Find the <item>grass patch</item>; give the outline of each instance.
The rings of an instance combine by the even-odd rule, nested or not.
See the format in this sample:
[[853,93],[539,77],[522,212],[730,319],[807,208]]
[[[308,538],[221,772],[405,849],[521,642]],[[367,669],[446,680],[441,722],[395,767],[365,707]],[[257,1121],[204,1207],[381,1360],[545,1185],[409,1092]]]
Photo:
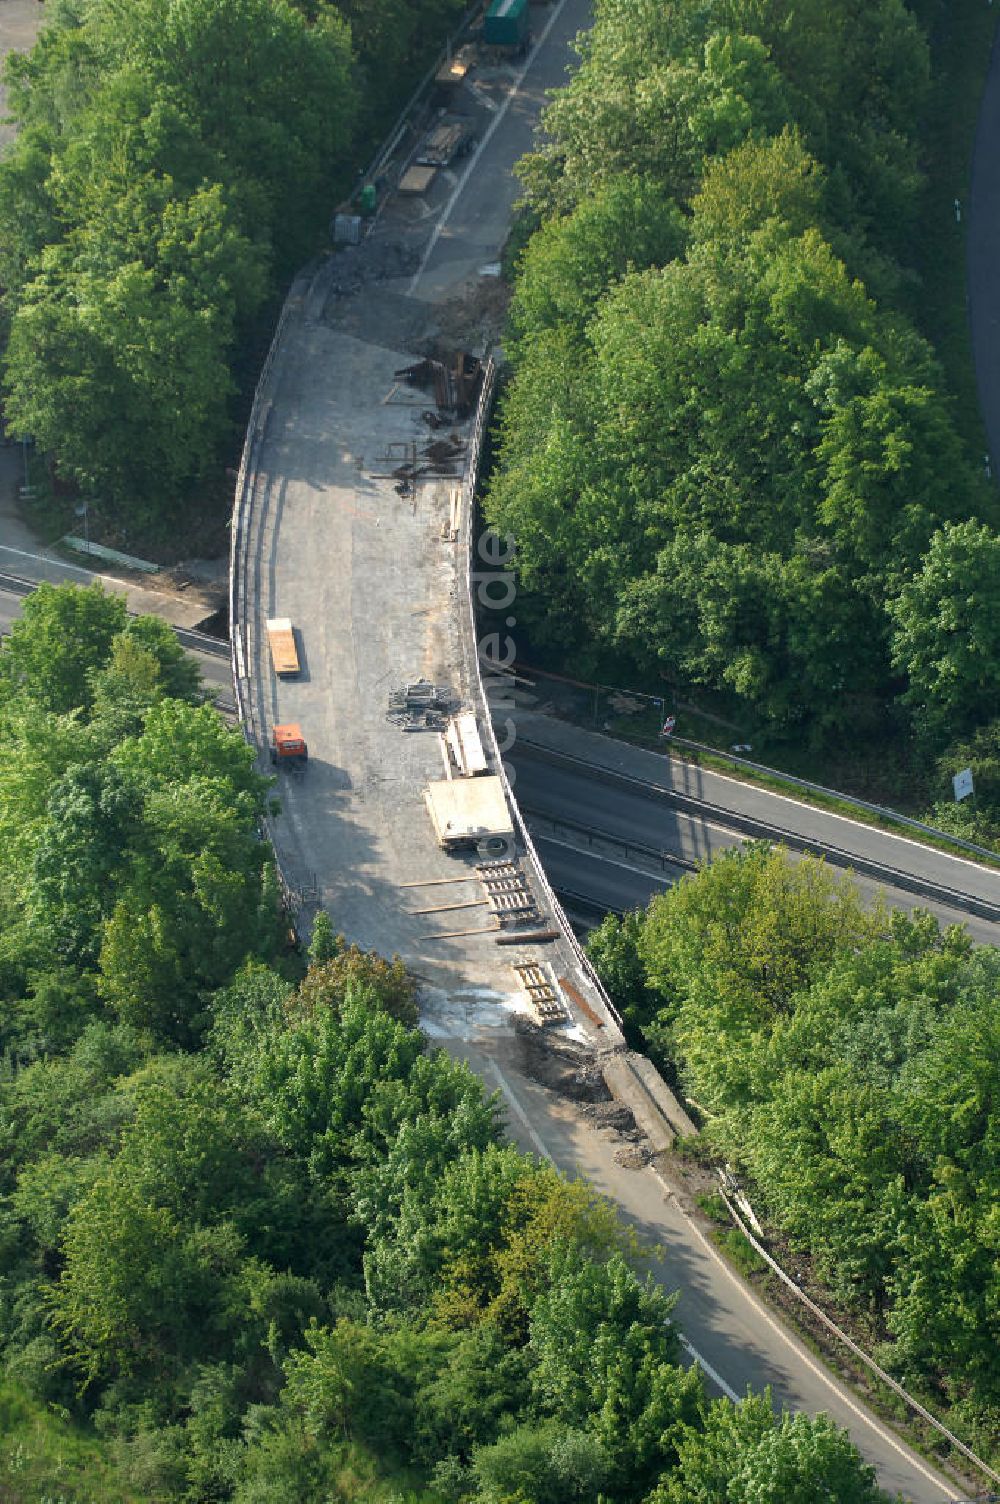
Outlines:
[[696,1199],[696,1203],[701,1211],[706,1215],[715,1226],[731,1229],[731,1218],[722,1196],[718,1193],[700,1194]]
[[52,1413],[11,1382],[0,1382],[0,1498],[7,1504],[137,1504],[143,1504],[139,1496],[124,1485],[104,1446],[93,1433]]
[[726,1228],[713,1228],[711,1233],[712,1239],[728,1259],[744,1277],[748,1277],[755,1274],[767,1274],[770,1268],[751,1246],[739,1230],[730,1226]]

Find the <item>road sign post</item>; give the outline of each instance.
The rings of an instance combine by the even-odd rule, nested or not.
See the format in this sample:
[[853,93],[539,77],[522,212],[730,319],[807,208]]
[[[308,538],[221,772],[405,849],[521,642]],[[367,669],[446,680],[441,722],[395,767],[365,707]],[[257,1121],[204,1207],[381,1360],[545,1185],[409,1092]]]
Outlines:
[[956,802],[960,802],[974,793],[973,776],[971,769],[967,768],[954,775],[953,780],[954,797]]

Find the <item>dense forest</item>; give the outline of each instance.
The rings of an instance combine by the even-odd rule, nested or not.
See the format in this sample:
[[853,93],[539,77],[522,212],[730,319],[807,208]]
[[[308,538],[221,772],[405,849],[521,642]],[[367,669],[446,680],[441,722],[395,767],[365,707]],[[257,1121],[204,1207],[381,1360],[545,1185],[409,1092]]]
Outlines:
[[[0,649],[0,1493],[13,1504],[329,1504],[820,1504],[876,1504],[882,1496],[846,1436],[821,1417],[774,1415],[768,1396],[712,1401],[681,1353],[672,1300],[609,1205],[507,1142],[498,1099],[419,1031],[413,982],[399,963],[348,946],[323,914],[300,955],[260,827],[274,795],[243,739],[216,716],[170,630],[101,592],[41,586]],[[536,232],[520,260],[492,519],[515,532],[540,640],[735,696],[783,733],[825,740],[848,703],[859,727],[920,715],[932,755],[999,769],[995,502],[965,454],[936,359],[912,317],[927,38],[898,1],[596,0],[597,24],[524,172]],[[291,273],[323,244],[330,207],[460,0],[50,0],[40,44],[8,69],[18,140],[0,167],[0,249],[7,419],[118,527],[174,529],[225,453],[265,318]],[[997,1435],[997,956],[930,922],[871,912],[820,867],[756,849],[718,862],[629,920],[604,925],[592,950],[634,1028],[701,1106],[705,1148],[738,1164],[764,1214],[801,1248],[899,1373],[943,1402],[983,1448]]]
[[0,165],[0,250],[6,419],[12,431],[31,438],[51,462],[55,483],[82,492],[106,526],[149,538],[173,536],[179,517],[191,524],[210,497],[221,519],[220,460],[239,448],[234,418],[241,389],[253,388],[262,335],[292,274],[326,245],[329,216],[398,101],[463,7],[462,0],[300,0],[198,0],[48,0],[45,26],[32,53],[8,59],[8,93],[20,134]]
[[972,946],[964,929],[941,930],[933,917],[865,908],[853,881],[809,857],[797,862],[762,845],[728,853],[624,921],[608,918],[590,941],[591,954],[627,1016],[667,1073],[676,1073],[703,1115],[703,1149],[735,1164],[746,1178],[756,1210],[797,1249],[808,1251],[836,1309],[851,1311],[868,1348],[994,1457],[1000,1429],[1000,1319],[997,1209],[1000,1204],[1000,1018],[1000,950]]
[[[580,65],[547,107],[540,147],[521,163],[531,236],[517,258],[507,351],[511,376],[501,410],[499,457],[486,507],[490,522],[517,540],[521,616],[535,649],[595,676],[703,697],[768,738],[818,750],[843,742],[906,743],[918,729],[922,760],[976,758],[995,784],[1000,654],[1000,543],[996,492],[960,434],[939,361],[916,321],[923,295],[914,250],[921,238],[923,118],[930,86],[930,46],[919,21],[901,0],[709,0],[596,0],[594,29],[579,39]],[[949,755],[950,741],[975,743]]]
[[325,914],[314,925],[308,963],[292,948],[258,821],[272,795],[245,741],[200,700],[196,673],[162,622],[127,618],[121,601],[94,589],[40,587],[0,650],[0,998],[3,1056],[0,1084],[0,1493],[13,1504],[57,1497],[66,1504],[328,1504],[328,1500],[474,1504],[807,1503],[876,1504],[881,1496],[846,1436],[822,1418],[774,1416],[767,1396],[710,1403],[698,1372],[682,1366],[671,1298],[644,1271],[642,1253],[607,1203],[506,1143],[497,1101],[465,1066],[429,1046],[417,1027],[413,982],[400,964],[344,945]]

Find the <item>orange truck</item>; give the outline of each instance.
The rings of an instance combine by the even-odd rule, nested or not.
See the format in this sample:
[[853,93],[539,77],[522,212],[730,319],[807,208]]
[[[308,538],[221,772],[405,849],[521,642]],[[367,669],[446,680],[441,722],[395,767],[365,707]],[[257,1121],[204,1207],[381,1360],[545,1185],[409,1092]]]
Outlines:
[[304,766],[308,759],[308,749],[299,724],[295,723],[273,726],[270,747],[270,756],[272,764],[276,766],[293,767]]
[[300,668],[293,625],[290,618],[274,618],[266,620],[266,627],[272,661],[275,673],[279,676],[284,677],[299,674]]

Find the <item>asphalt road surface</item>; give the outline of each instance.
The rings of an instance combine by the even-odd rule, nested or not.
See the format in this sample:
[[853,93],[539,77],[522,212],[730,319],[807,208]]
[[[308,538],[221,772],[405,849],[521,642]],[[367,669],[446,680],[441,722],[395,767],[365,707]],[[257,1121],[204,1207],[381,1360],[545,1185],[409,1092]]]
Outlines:
[[535,820],[528,816],[533,840],[551,883],[558,894],[565,899],[564,908],[574,910],[573,898],[577,898],[601,910],[623,912],[645,906],[651,897],[669,887],[682,874],[683,868],[672,868],[662,876],[634,864],[626,854],[609,849],[584,849],[574,837],[559,833],[544,819]]
[[578,0],[560,0],[555,6],[535,9],[533,26],[536,41],[521,79],[507,101],[496,110],[477,151],[469,158],[449,203],[424,252],[420,268],[410,283],[409,292],[427,301],[445,297],[483,265],[496,260],[509,232],[515,202],[523,190],[512,172],[517,161],[532,148],[534,131],[548,91],[565,82],[567,69],[576,58],[571,49],[572,39],[590,24],[591,6]]
[[[387,284],[332,294],[321,272],[288,323],[268,383],[254,488],[247,678],[262,740],[273,723],[299,719],[311,744],[308,773],[282,784],[283,811],[274,828],[275,843],[296,882],[311,876],[320,899],[349,938],[401,955],[421,978],[421,1020],[431,1038],[464,1057],[503,1097],[516,1141],[591,1182],[666,1251],[661,1279],[681,1292],[679,1315],[686,1337],[715,1385],[730,1395],[771,1384],[776,1400],[794,1410],[827,1412],[852,1435],[886,1488],[920,1504],[958,1498],[960,1494],[867,1414],[723,1263],[678,1198],[652,1170],[628,1171],[614,1159],[616,1146],[572,1105],[534,1080],[509,1019],[516,995],[508,962],[471,901],[430,885],[464,881],[459,860],[437,850],[423,804],[422,789],[444,771],[435,737],[405,734],[387,716],[387,696],[417,676],[458,687],[469,666],[461,636],[462,544],[449,540],[447,479],[402,489],[392,484],[393,457],[426,440],[419,414],[428,399],[410,396],[394,383],[444,302],[500,254],[517,192],[510,169],[527,144],[545,90],[560,83],[568,60],[567,41],[588,22],[589,8],[575,0],[536,9],[535,33],[549,27],[508,104],[497,103],[480,145],[440,206],[417,271],[401,287]],[[303,673],[293,682],[272,678],[262,634],[264,616],[290,613],[302,630]],[[395,232],[389,212],[377,232],[387,242]],[[464,919],[442,913],[446,904],[471,910]]]
[[[225,649],[221,653],[192,648],[187,649],[197,663],[202,675],[204,686],[221,705],[232,705],[233,691],[228,647],[220,644]],[[24,597],[0,586],[0,636],[7,636],[12,624],[20,614]]]
[[[555,859],[549,880],[598,901],[604,896],[616,908],[633,907],[644,886],[640,869],[650,864],[627,850],[628,842],[654,846],[698,862],[743,841],[743,836],[714,815],[695,816],[672,807],[654,794],[638,788],[599,782],[584,769],[553,764],[523,740],[517,740],[509,756],[516,771],[516,793],[534,834],[562,839],[563,849],[548,847],[543,860]],[[787,799],[696,770],[699,788],[710,803],[723,802],[788,829],[801,823],[815,835],[814,812]],[[1000,944],[1000,923],[893,886],[859,878],[858,883],[868,895],[880,890],[893,908],[928,908],[945,924],[965,923],[977,943]],[[956,863],[929,847],[929,869],[950,886],[962,883],[1000,902],[1000,873],[964,862]],[[839,847],[854,847],[874,859],[889,850],[898,868],[909,862],[915,842],[887,847],[877,838],[884,833],[840,819],[831,829]],[[606,864],[596,852],[577,863],[574,873],[567,847],[582,843],[569,824],[585,824],[623,844],[621,852],[606,848],[605,859],[617,864],[602,871]],[[588,756],[588,747],[607,741],[574,730],[576,755]],[[649,753],[628,760],[640,772]],[[649,892],[663,885],[650,876]],[[562,819],[569,823],[561,830],[551,824]],[[798,810],[808,811],[799,822]]]

